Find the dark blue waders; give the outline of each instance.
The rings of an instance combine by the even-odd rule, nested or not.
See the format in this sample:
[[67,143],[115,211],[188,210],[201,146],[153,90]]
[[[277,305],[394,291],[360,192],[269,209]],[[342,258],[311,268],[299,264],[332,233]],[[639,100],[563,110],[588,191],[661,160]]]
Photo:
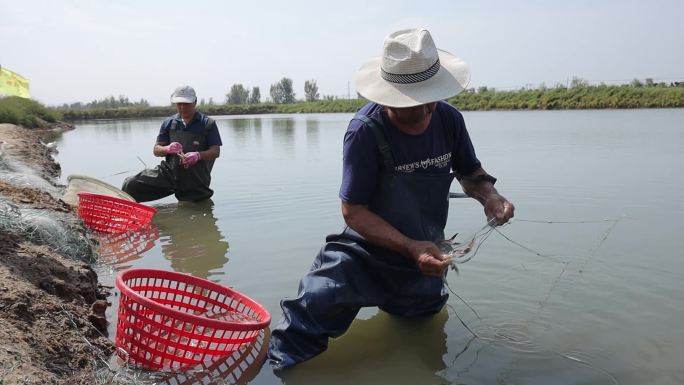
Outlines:
[[[138,202],[144,202],[156,200],[174,194],[179,201],[190,201],[195,202],[209,199],[213,194],[213,190],[209,189],[211,178],[210,173],[215,160],[200,160],[193,166],[186,168],[181,164],[179,155],[168,155],[159,165],[152,169],[146,169],[134,176],[128,178],[123,182],[122,190],[129,194]],[[193,133],[177,129],[178,122],[174,121],[169,132],[170,142],[180,142],[184,152],[203,151],[208,150],[206,129],[212,124],[210,119],[202,133]]]
[[[329,337],[339,337],[347,330],[361,308],[376,306],[388,313],[401,317],[414,317],[431,315],[440,311],[449,297],[442,278],[427,276],[421,273],[416,263],[393,251],[370,244],[348,226],[341,234],[328,236],[325,245],[316,257],[310,270],[300,281],[298,297],[281,301],[283,318],[272,330],[268,354],[272,367],[283,368],[308,360],[326,349]],[[392,153],[383,133],[374,121],[362,114],[354,117],[364,121],[376,136],[385,164],[385,171],[369,208],[411,239],[437,241],[444,239],[444,228],[447,220],[449,188],[454,177],[453,173],[441,174],[395,173]]]

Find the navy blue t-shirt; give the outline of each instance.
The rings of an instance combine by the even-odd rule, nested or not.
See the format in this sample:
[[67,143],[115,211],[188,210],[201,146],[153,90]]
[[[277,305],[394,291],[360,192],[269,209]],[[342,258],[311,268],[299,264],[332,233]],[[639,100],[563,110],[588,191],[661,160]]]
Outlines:
[[[448,173],[454,171],[462,175],[469,175],[482,165],[476,156],[461,113],[446,102],[438,102],[427,129],[419,135],[411,135],[402,132],[391,123],[383,106],[373,103],[368,103],[358,112],[376,120],[380,125],[391,148],[395,163],[395,171],[405,173]],[[377,140],[369,127],[360,120],[352,119],[345,134],[343,150],[343,173],[339,196],[345,203],[366,205],[370,203],[384,167],[382,156],[378,148]],[[454,139],[452,148],[448,148],[448,134]],[[448,130],[454,130],[451,134]]]
[[[170,129],[174,120],[177,121],[177,129],[184,131],[188,131],[199,134],[203,132],[208,121],[208,117],[205,113],[197,112],[187,126],[184,126],[182,119],[178,113],[164,120],[161,126],[157,139],[157,143],[170,143]],[[222,144],[221,138],[216,124],[214,121],[207,129],[207,136],[206,138],[208,147],[215,145],[221,146]]]

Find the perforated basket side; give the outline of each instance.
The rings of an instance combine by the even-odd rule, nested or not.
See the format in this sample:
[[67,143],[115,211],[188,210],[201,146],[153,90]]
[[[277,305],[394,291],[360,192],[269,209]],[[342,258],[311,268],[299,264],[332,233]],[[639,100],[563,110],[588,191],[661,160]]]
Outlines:
[[254,339],[270,322],[270,315],[262,306],[240,293],[215,283],[185,274],[152,269],[131,269],[117,274],[116,283],[121,292],[119,308],[119,320],[117,324],[116,345],[126,351],[132,363],[148,368],[170,368],[174,370],[181,370],[205,361],[210,358],[229,354],[245,344],[251,343]]
[[85,224],[94,231],[108,233],[118,233],[132,230],[136,230],[149,223],[157,209],[137,203],[113,197],[83,192],[78,192],[79,200],[78,214],[83,219]]

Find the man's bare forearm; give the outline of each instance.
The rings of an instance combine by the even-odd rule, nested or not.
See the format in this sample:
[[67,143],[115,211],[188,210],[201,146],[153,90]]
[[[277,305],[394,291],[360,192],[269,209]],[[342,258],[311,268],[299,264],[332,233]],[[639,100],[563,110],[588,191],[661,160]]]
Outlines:
[[342,211],[346,224],[370,242],[376,245],[390,249],[408,257],[412,258],[410,250],[410,246],[412,239],[408,238],[387,222],[376,214],[372,212],[364,205],[355,205],[342,202]]

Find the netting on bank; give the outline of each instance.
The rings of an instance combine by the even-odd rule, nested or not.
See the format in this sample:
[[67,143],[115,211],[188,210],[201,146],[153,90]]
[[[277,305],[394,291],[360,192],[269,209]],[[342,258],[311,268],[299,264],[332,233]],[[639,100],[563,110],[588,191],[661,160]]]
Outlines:
[[[94,262],[95,258],[93,239],[89,238],[84,228],[79,226],[78,219],[71,213],[45,209],[21,207],[8,198],[0,195],[0,232],[13,234],[22,239],[37,245],[46,245],[52,250],[66,257],[88,263]],[[61,189],[42,177],[33,169],[5,155],[0,146],[0,180],[7,184],[21,188],[31,188],[41,191],[45,191],[56,198],[60,195]]]
[[95,260],[93,241],[88,237],[86,232],[78,225],[71,214],[51,210],[39,209],[21,208],[0,196],[0,231],[17,235],[21,238],[38,245],[46,245],[56,252],[69,258],[91,263]]
[[60,194],[60,188],[54,185],[44,178],[34,169],[10,157],[5,155],[4,146],[0,144],[0,180],[18,187],[30,187],[47,192],[52,196],[57,198]]

